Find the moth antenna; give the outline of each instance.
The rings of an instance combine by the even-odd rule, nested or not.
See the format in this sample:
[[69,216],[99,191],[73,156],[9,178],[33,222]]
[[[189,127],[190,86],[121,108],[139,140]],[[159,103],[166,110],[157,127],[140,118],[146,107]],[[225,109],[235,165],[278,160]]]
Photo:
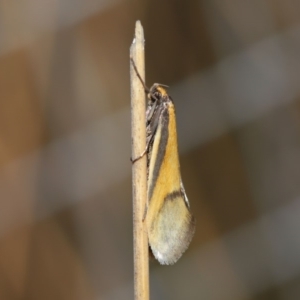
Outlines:
[[143,86],[145,91],[147,94],[150,93],[150,89],[148,88],[143,80],[140,75],[138,71],[134,61],[132,57],[130,57],[130,59],[133,65],[135,71],[139,79]]
[[156,83],[154,84],[156,85],[160,85],[158,86],[169,88],[169,86],[164,84]]

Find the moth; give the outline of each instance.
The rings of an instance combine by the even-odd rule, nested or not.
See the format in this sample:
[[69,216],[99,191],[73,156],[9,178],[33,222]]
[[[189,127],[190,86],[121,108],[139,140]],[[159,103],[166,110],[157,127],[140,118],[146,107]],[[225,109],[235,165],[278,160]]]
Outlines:
[[148,102],[146,112],[146,148],[144,152],[132,161],[134,162],[147,153],[147,205],[144,218],[147,228],[149,245],[155,258],[162,264],[168,265],[175,264],[188,247],[195,232],[195,220],[190,210],[190,206],[182,181],[180,171],[177,136],[175,107],[172,99],[168,94],[166,90],[167,86],[156,83],[149,89],[147,88],[138,72],[133,59],[130,59],[137,75],[142,83],[147,94]]

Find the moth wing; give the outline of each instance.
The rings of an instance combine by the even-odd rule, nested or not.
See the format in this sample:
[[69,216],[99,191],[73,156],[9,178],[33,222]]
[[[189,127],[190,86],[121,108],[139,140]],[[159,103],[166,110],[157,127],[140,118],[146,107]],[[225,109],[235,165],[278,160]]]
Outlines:
[[182,255],[188,247],[195,231],[195,226],[194,219],[190,212],[187,208],[185,203],[184,196],[178,193],[178,194],[171,198],[166,200],[165,201],[160,212],[151,225],[149,232],[149,243],[152,251],[157,260],[162,264],[174,264]]
[[174,106],[171,100],[163,111],[161,112],[153,143],[149,165],[148,188],[148,209],[146,217],[149,243],[152,251],[157,260],[162,264],[173,264],[178,260],[189,245],[195,230],[195,224],[194,219],[190,212],[187,198],[181,181],[177,141],[176,123]]

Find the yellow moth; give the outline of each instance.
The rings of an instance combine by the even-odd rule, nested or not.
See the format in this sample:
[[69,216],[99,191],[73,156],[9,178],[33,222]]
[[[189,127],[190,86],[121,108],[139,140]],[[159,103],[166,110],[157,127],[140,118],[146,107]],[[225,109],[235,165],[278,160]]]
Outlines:
[[147,153],[148,182],[147,180],[147,204],[144,221],[146,222],[148,235],[149,244],[153,254],[160,263],[168,265],[173,264],[177,261],[188,247],[194,234],[195,228],[195,221],[190,211],[190,207],[181,178],[178,150],[175,109],[173,101],[166,91],[165,85],[155,83],[149,90],[145,85],[137,70],[133,60],[131,59],[133,66],[147,93],[148,99],[148,104],[146,112],[146,125],[147,143],[145,151],[138,157],[133,160],[134,162]]

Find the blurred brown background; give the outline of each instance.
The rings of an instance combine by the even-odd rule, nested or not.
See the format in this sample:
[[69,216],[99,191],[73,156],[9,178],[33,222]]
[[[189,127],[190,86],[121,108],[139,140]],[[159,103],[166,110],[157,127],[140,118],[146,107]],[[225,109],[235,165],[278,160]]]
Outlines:
[[169,85],[177,108],[179,143],[183,181],[197,222],[196,234],[188,250],[175,266],[161,266],[155,262],[151,262],[151,299],[260,300],[300,300],[300,4],[297,0],[222,1],[218,0],[187,1],[63,0],[52,1],[40,0],[12,1],[0,0],[0,299],[54,299],[58,300],[77,299],[133,299],[132,236],[129,89],[129,47],[132,41],[135,21],[141,19],[146,39],[146,79],[148,85],[157,82]]

